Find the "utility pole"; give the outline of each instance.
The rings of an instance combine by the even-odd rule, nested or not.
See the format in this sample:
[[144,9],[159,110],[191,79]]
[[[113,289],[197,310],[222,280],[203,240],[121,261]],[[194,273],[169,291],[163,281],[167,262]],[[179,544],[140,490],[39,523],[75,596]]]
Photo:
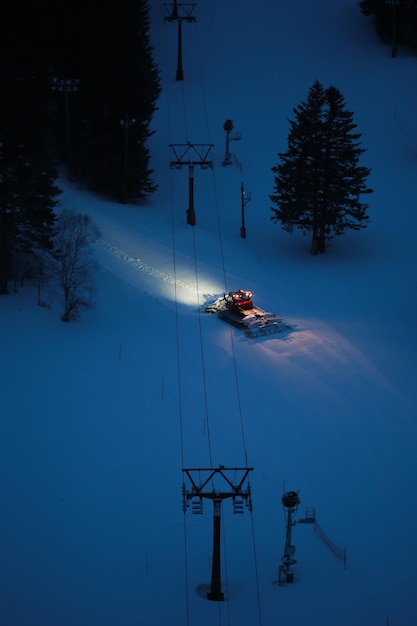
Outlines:
[[178,3],[177,0],[174,0],[173,4],[164,4],[164,9],[167,14],[164,18],[164,21],[172,22],[177,21],[178,29],[178,39],[177,60],[176,81],[182,81],[184,78],[182,59],[182,22],[185,21],[189,23],[197,21],[196,19],[192,14],[197,4],[188,4]]
[[251,192],[246,192],[245,193],[243,181],[241,184],[241,224],[240,233],[242,238],[246,238],[245,215],[245,207],[247,203],[251,200]]
[[230,149],[230,142],[234,140],[241,140],[241,132],[232,132],[234,127],[232,120],[228,119],[224,123],[223,128],[225,132],[226,140],[226,144],[225,155],[224,159],[222,163],[223,166],[232,165],[233,163],[231,156]]
[[[220,549],[221,527],[221,506],[224,499],[232,497],[233,510],[234,514],[242,514],[244,510],[244,503],[252,513],[251,489],[248,479],[249,472],[254,468],[226,468],[220,464],[219,468],[194,468],[182,470],[191,485],[188,489],[183,482],[182,492],[183,496],[183,509],[185,513],[191,502],[191,506],[193,514],[203,514],[203,498],[213,500],[213,549],[211,583],[206,595],[207,599],[214,601],[224,601],[224,595],[221,586],[221,566]],[[221,482],[221,488],[216,488],[215,482]]]
[[170,162],[170,169],[182,169],[183,165],[188,166],[189,172],[189,197],[188,208],[186,211],[186,223],[192,226],[196,226],[196,217],[194,205],[194,167],[199,166],[203,169],[213,168],[213,161],[208,159],[210,151],[214,144],[193,144],[189,142],[186,144],[169,144],[174,157]]
[[129,130],[136,122],[136,118],[130,118],[128,114],[125,114],[125,118],[118,123],[123,127],[124,131],[124,148],[123,171],[123,181],[121,202],[124,203],[127,201],[128,191],[128,138]]
[[64,97],[65,117],[65,141],[67,165],[67,178],[72,181],[73,175],[71,168],[70,139],[71,135],[70,128],[70,118],[69,95],[78,91],[80,79],[60,79],[54,76],[51,81],[51,87],[53,91],[62,93]]

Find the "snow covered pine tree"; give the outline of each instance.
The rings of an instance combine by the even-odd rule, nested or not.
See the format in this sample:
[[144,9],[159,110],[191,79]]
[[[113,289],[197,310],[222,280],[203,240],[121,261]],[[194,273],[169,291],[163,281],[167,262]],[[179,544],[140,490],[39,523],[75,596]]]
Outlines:
[[272,221],[281,223],[283,229],[291,233],[295,227],[305,232],[312,232],[311,253],[316,254],[325,252],[327,242],[336,235],[341,235],[348,229],[358,230],[366,227],[369,218],[366,212],[368,205],[360,202],[360,195],[373,192],[366,185],[366,180],[371,172],[370,168],[359,165],[359,160],[364,151],[359,144],[360,134],[354,132],[356,125],[353,121],[353,113],[346,109],[344,98],[338,89],[332,86],[325,89],[317,79],[310,89],[307,100],[294,109],[295,120],[289,120],[288,152],[278,154],[280,160],[277,166],[272,167],[275,177],[274,191],[270,198],[276,207],[271,207]]

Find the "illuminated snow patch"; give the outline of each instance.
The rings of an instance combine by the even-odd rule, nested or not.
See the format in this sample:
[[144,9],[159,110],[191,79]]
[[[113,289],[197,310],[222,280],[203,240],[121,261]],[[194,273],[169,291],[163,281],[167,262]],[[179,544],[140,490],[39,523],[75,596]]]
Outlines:
[[[147,264],[139,258],[128,254],[120,248],[109,243],[102,239],[99,239],[95,242],[114,257],[124,262],[133,268],[145,273],[150,276],[160,281],[164,294],[168,299],[173,300],[189,306],[198,306],[205,303],[205,293],[219,292],[219,287],[212,282],[199,276],[199,286],[198,291],[200,295],[199,300],[204,300],[197,303],[197,290],[195,278],[194,269],[189,271],[190,277],[189,281],[176,277],[172,274],[165,272]],[[184,274],[184,270],[181,270],[180,274]],[[175,287],[176,289],[170,288]]]

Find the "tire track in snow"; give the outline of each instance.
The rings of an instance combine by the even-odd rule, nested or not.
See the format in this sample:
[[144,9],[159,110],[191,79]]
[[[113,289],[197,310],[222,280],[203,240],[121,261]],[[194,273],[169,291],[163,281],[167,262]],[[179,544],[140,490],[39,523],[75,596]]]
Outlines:
[[162,280],[167,283],[175,285],[184,289],[191,293],[195,294],[195,289],[193,289],[186,283],[173,276],[144,263],[140,258],[134,257],[128,254],[121,249],[99,238],[95,242],[113,256],[125,262],[131,266],[140,270],[155,278]]

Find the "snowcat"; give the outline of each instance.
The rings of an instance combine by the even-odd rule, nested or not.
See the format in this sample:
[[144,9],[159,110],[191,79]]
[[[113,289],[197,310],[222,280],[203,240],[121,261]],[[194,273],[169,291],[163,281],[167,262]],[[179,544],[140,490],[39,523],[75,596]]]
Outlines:
[[272,313],[267,312],[253,304],[253,296],[252,292],[244,290],[238,290],[225,294],[206,306],[206,313],[216,314],[219,318],[236,327],[244,331],[246,336],[253,338],[281,332],[290,329],[290,326],[279,317]]

